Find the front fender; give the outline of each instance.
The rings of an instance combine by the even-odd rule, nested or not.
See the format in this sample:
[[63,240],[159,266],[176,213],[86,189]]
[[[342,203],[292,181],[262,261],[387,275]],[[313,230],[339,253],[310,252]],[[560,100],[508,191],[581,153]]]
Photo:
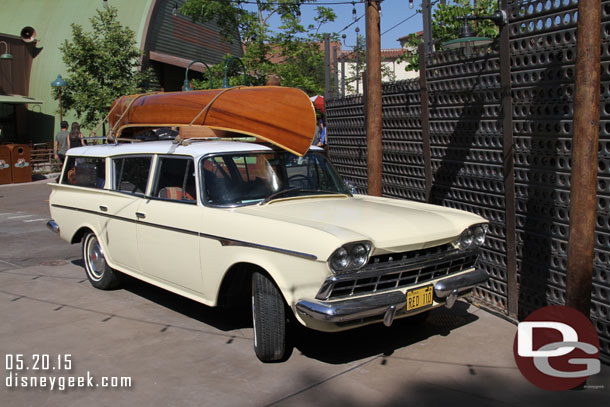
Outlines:
[[287,304],[293,307],[300,298],[307,297],[315,297],[323,282],[329,277],[330,273],[326,261],[307,259],[294,255],[282,253],[278,253],[252,247],[224,246],[219,241],[209,241],[204,243],[203,253],[214,253],[214,256],[202,257],[205,297],[214,298],[217,303],[220,287],[225,277],[231,268],[238,263],[249,263],[261,268],[268,273],[280,290]]

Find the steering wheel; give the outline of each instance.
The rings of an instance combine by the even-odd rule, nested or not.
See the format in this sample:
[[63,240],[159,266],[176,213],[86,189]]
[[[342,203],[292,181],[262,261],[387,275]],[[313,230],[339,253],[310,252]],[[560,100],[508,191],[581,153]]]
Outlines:
[[307,189],[311,189],[312,185],[311,184],[311,180],[306,176],[301,174],[298,174],[288,177],[288,183],[290,187],[298,187]]

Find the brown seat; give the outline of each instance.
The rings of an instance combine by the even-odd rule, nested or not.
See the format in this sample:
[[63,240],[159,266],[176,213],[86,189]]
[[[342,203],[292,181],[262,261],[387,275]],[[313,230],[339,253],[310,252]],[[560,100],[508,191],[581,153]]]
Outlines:
[[194,201],[194,199],[189,193],[184,191],[181,187],[165,187],[160,190],[157,197],[166,199],[177,200],[183,200]]

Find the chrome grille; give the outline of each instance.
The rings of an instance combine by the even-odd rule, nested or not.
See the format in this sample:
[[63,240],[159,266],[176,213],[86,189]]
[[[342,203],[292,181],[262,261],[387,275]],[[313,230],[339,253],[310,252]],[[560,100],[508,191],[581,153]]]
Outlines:
[[316,298],[325,300],[343,298],[405,287],[421,283],[467,270],[473,267],[478,257],[478,251],[460,252],[449,244],[431,248],[401,253],[376,256],[371,257],[368,264],[360,271],[356,273],[330,277],[321,288]]

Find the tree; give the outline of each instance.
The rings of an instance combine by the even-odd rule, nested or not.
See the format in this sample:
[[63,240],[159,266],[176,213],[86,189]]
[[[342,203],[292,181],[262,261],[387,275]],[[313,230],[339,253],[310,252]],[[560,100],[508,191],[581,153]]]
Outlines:
[[[149,77],[148,73],[139,71],[141,52],[136,46],[135,34],[131,29],[121,26],[117,18],[117,9],[110,7],[104,10],[97,10],[97,15],[90,18],[91,32],[86,32],[79,24],[72,24],[72,40],[66,40],[59,48],[68,71],[68,75],[65,79],[68,85],[62,89],[62,100],[64,108],[75,112],[83,127],[92,128],[105,117],[112,102],[120,96],[142,92],[141,86]],[[55,98],[59,97],[56,89]]]
[[[313,0],[256,0],[256,11],[249,11],[238,1],[234,2],[209,0],[188,0],[179,10],[190,17],[195,21],[216,22],[225,41],[243,41],[245,48],[244,63],[250,79],[248,83],[254,85],[263,85],[270,74],[278,74],[282,79],[282,85],[300,88],[310,95],[324,93],[324,54],[321,46],[322,36],[319,32],[323,25],[334,20],[336,16],[330,8],[317,6],[314,22],[305,27],[300,20],[300,7],[304,4],[313,2]],[[268,22],[273,15],[278,15],[282,23],[277,33],[270,30]],[[232,64],[230,74],[238,73],[239,64]],[[199,82],[193,81],[194,86],[206,87],[206,80]],[[224,71],[224,65],[213,67],[215,72]],[[240,79],[233,77],[231,83],[241,84]],[[337,35],[332,36],[337,40]]]
[[[443,48],[442,43],[458,38],[463,21],[459,17],[478,15],[490,15],[497,11],[497,0],[476,0],[474,8],[472,5],[472,0],[451,0],[451,4],[440,4],[433,10],[432,21],[432,35],[435,47],[438,50]],[[419,64],[418,45],[422,40],[417,34],[413,33],[409,35],[405,45],[408,53],[400,59],[407,61],[406,71],[415,71],[419,70]],[[492,22],[488,20],[483,20],[470,23],[475,36],[495,38],[499,32],[497,26]],[[417,12],[421,13],[421,8]]]

